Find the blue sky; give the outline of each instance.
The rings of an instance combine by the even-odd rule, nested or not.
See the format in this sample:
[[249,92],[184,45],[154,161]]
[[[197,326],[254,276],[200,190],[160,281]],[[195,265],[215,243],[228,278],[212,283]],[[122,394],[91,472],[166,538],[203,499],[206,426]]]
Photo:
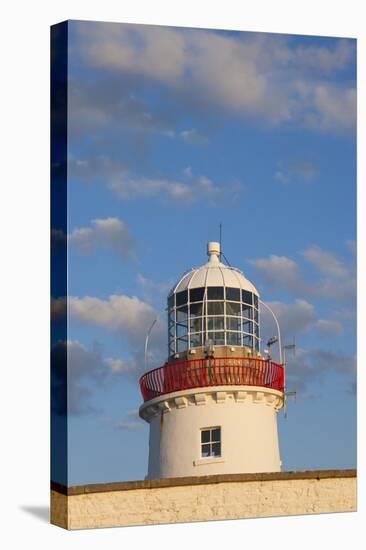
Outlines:
[[[146,331],[154,316],[164,308],[168,290],[184,271],[205,261],[206,241],[219,239],[219,224],[223,223],[223,249],[230,263],[243,270],[278,314],[286,343],[296,338],[297,354],[288,361],[288,387],[297,391],[296,402],[290,400],[287,419],[278,414],[283,470],[354,467],[356,463],[355,327],[356,151],[355,128],[356,74],[356,45],[355,40],[73,21],[69,23],[68,216],[69,261],[68,265],[69,315],[69,366],[69,484],[143,479],[147,471],[148,427],[136,414],[141,401],[137,380],[144,370],[143,347]],[[163,321],[155,329],[151,343],[151,367],[166,359],[166,327]],[[263,339],[275,330],[263,313]],[[54,301],[55,319],[64,313],[61,300]]]

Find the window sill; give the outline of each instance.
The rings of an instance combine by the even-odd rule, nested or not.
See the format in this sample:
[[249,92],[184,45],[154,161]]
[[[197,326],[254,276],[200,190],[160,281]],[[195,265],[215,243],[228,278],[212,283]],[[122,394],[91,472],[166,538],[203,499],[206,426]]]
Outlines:
[[211,464],[224,463],[225,461],[223,457],[206,457],[208,458],[204,458],[198,459],[193,461],[194,466],[206,465]]

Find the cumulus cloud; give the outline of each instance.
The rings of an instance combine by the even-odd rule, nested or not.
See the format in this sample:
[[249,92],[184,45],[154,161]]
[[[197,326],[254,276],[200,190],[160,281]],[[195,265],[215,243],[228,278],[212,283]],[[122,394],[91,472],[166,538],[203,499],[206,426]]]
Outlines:
[[329,252],[322,250],[318,245],[313,245],[303,251],[303,255],[308,262],[309,262],[320,272],[335,278],[344,278],[348,276],[349,270],[342,261],[333,254]]
[[303,257],[321,274],[322,278],[317,277],[312,281],[305,279],[297,262],[290,258],[283,256],[271,255],[267,258],[254,259],[250,261],[268,288],[272,288],[285,290],[288,294],[303,298],[315,298],[330,299],[343,302],[353,302],[355,298],[356,284],[356,279],[353,266],[347,266],[333,254],[314,245],[302,252]]
[[105,156],[98,156],[88,160],[82,160],[71,157],[69,161],[69,173],[70,177],[85,183],[102,182],[120,199],[149,198],[162,198],[181,203],[189,203],[207,198],[214,201],[230,189],[237,191],[241,188],[237,184],[220,186],[205,175],[196,175],[191,171],[183,171],[183,177],[175,179],[164,177],[151,177],[139,176],[129,171],[121,161]]
[[255,118],[271,123],[291,122],[302,123],[316,130],[334,130],[343,132],[354,128],[356,108],[356,94],[354,86],[335,86],[334,75],[343,70],[353,61],[355,53],[354,41],[348,40],[333,40],[326,46],[314,45],[313,39],[305,40],[301,45],[295,44],[287,37],[262,34],[226,34],[214,31],[114,24],[108,23],[73,23],[77,36],[78,50],[82,63],[100,70],[114,78],[123,76],[129,83],[132,79],[136,86],[161,86],[163,95],[181,108],[193,111],[210,109],[219,113],[226,112],[241,116]]
[[283,184],[296,183],[304,183],[308,184],[313,182],[318,172],[318,170],[314,163],[307,161],[296,161],[288,163],[279,162],[274,177],[275,180]]
[[95,219],[91,221],[91,227],[86,227],[76,228],[69,234],[69,243],[83,253],[88,254],[98,248],[103,248],[110,249],[119,256],[125,259],[133,258],[134,252],[134,242],[127,224],[117,218],[111,217],[103,219]]
[[317,348],[314,348],[305,350],[301,349],[297,350],[296,356],[290,359],[286,372],[287,384],[288,389],[293,389],[302,394],[306,394],[311,386],[322,381],[328,376],[343,375],[348,381],[348,387],[350,388],[355,384],[356,372],[356,360],[355,356],[345,354],[340,352],[325,350]]
[[114,425],[115,429],[120,430],[136,430],[144,428],[145,424],[139,416],[137,409],[132,411],[128,412],[124,420],[115,423]]
[[104,363],[98,348],[88,349],[77,341],[59,341],[51,348],[51,367],[52,407],[54,412],[58,414],[80,415],[97,411],[92,403],[93,389],[103,383],[106,375],[106,371]]
[[182,131],[180,133],[181,138],[185,141],[185,142],[193,144],[203,144],[207,142],[208,141],[207,136],[205,136],[198,131],[194,128],[191,129]]

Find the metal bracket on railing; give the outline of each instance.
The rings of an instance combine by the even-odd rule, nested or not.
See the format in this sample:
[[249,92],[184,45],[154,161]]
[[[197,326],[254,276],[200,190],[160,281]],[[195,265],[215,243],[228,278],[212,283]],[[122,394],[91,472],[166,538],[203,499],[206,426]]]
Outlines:
[[147,367],[147,354],[149,338],[153,328],[157,322],[161,317],[167,310],[167,308],[164,308],[156,317],[152,323],[150,327],[147,332],[145,340],[144,352],[145,372],[148,370]]

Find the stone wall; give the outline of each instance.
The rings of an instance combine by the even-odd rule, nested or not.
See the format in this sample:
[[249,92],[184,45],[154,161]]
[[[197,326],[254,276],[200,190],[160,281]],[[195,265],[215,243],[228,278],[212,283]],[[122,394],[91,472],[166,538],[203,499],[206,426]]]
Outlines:
[[320,471],[259,474],[233,474],[128,482],[67,487],[51,483],[51,523],[69,529],[75,529],[215,520],[339,512],[350,512],[356,510],[356,470],[320,470]]

